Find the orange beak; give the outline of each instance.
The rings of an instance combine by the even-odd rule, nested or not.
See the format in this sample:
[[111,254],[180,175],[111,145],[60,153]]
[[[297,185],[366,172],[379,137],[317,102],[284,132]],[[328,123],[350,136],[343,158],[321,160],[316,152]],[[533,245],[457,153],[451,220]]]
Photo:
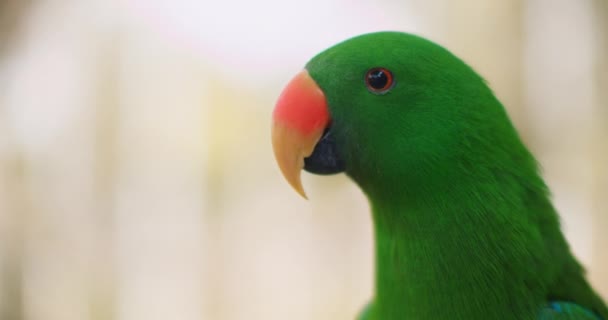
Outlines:
[[302,197],[306,198],[300,175],[304,165],[304,159],[312,154],[315,146],[322,136],[324,130],[330,122],[330,117],[324,93],[310,76],[307,71],[303,70],[290,81],[278,99],[273,113],[271,131],[274,154],[281,171],[288,182]]

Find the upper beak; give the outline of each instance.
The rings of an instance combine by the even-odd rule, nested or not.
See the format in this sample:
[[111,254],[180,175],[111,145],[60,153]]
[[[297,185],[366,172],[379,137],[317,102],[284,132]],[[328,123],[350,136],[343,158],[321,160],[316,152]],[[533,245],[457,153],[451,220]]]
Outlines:
[[310,76],[307,71],[303,70],[290,81],[278,99],[272,117],[272,126],[271,131],[274,154],[281,171],[288,182],[301,196],[306,197],[301,181],[300,174],[304,164],[304,159],[312,154],[315,146],[321,137],[325,129],[331,121],[324,93]]

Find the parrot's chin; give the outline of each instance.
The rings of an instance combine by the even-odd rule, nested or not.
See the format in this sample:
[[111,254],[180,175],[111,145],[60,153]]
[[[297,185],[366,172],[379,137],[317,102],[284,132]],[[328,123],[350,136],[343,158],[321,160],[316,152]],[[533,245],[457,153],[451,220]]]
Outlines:
[[323,135],[317,144],[316,144],[312,154],[304,159],[304,170],[313,174],[326,175],[341,173],[345,171],[345,163],[343,159],[340,155],[333,135],[331,129],[332,128],[326,128]]

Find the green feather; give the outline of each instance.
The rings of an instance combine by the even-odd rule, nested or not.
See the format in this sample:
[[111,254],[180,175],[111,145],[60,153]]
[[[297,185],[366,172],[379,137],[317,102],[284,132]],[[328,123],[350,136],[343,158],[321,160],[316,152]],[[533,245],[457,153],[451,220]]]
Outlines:
[[[440,46],[417,36],[394,32],[383,32],[360,36],[341,43],[316,56],[306,65],[309,72],[325,93],[332,118],[332,131],[346,166],[346,172],[362,189],[369,199],[373,212],[376,263],[375,296],[361,319],[448,319],[452,320],[499,319],[537,319],[543,307],[555,300],[573,302],[608,320],[608,309],[585,279],[583,269],[573,256],[561,231],[557,214],[549,199],[549,192],[540,176],[537,162],[522,142],[503,107],[481,77],[462,61]],[[392,70],[396,82],[386,94],[374,94],[365,87],[365,73],[374,66]]]

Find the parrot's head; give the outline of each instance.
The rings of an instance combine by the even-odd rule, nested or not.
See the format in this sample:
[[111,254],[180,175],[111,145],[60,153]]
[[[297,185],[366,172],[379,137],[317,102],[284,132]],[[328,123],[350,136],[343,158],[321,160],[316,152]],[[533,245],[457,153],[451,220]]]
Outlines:
[[397,183],[408,188],[419,188],[433,181],[446,181],[457,168],[467,170],[476,165],[485,146],[506,142],[499,136],[505,136],[514,141],[518,140],[502,107],[480,76],[458,58],[442,47],[418,36],[396,32],[379,32],[356,37],[336,45],[319,54],[307,63],[306,67],[287,86],[279,98],[273,114],[272,139],[275,155],[281,170],[288,181],[301,195],[305,196],[300,179],[301,169],[318,174],[330,174],[344,172],[354,179],[366,193],[383,190]]

